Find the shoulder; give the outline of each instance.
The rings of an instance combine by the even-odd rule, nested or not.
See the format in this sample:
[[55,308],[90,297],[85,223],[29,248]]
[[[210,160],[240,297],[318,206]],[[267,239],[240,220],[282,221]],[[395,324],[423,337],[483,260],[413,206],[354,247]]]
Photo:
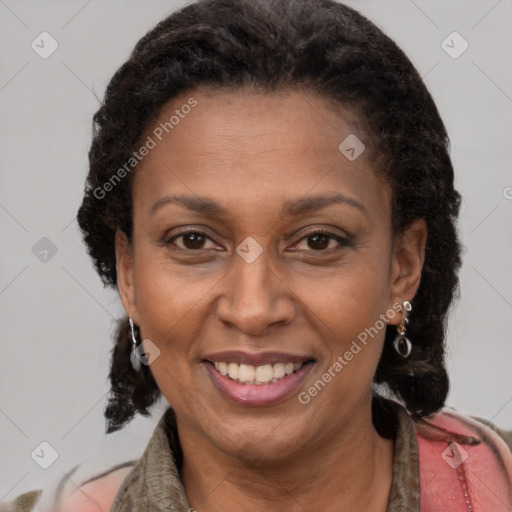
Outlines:
[[492,459],[510,474],[508,478],[512,478],[512,431],[501,429],[497,427],[492,423],[483,419],[463,414],[453,409],[445,408],[439,413],[422,424],[417,424],[418,439],[424,448],[438,444],[458,444],[461,452],[470,451],[475,454],[474,461],[485,461],[489,464]]
[[[0,512],[109,512],[117,494],[123,482],[134,468],[147,448],[148,438],[155,429],[159,416],[153,414],[151,418],[134,424],[127,429],[94,439],[94,447],[88,451],[86,456],[74,461],[75,465],[70,468],[56,467],[52,473],[47,473],[39,487],[18,495],[10,502],[0,501]],[[162,414],[168,406],[163,402]]]
[[72,488],[64,492],[59,497],[59,512],[108,512],[113,502],[118,490],[126,476],[129,474],[134,465],[134,461],[130,461],[125,463],[115,466],[100,474],[94,476],[81,483],[78,487]]
[[40,489],[36,490],[33,490],[19,495],[12,501],[8,503],[0,502],[0,512],[29,512],[33,510],[36,504],[41,496],[43,491]]
[[[508,460],[512,459],[512,431],[499,428],[491,422],[481,418],[461,413],[453,409],[446,408],[428,422],[434,425],[449,432],[473,438],[479,440],[482,445],[490,449],[503,459]],[[458,439],[454,438],[455,442]]]
[[503,440],[507,445],[510,451],[512,452],[512,430],[506,430],[498,427],[491,422],[482,418],[475,416],[468,416],[473,420],[479,423],[484,425],[492,430],[498,434]]
[[418,446],[420,477],[420,487],[422,499],[426,511],[437,510],[442,506],[449,506],[450,510],[457,510],[462,502],[471,503],[475,510],[492,511],[510,510],[503,507],[512,507],[512,453],[509,442],[510,432],[498,428],[488,422],[445,408],[443,411],[425,421],[416,423]]
[[[72,470],[60,480],[54,492],[50,491],[48,497],[46,490],[40,489],[30,491],[19,495],[9,503],[0,502],[0,512],[108,512],[123,481],[132,469],[136,461],[132,460],[111,467],[105,471],[92,476],[81,482],[75,482],[70,476],[76,468]],[[41,504],[43,508],[38,508]]]

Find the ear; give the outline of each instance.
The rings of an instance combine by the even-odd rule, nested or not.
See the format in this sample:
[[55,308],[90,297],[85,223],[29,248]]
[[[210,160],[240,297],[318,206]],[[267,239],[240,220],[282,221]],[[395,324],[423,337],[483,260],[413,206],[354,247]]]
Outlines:
[[131,314],[135,323],[137,323],[136,317],[137,315],[135,305],[135,291],[133,275],[133,259],[132,248],[124,232],[117,230],[115,237],[116,266],[118,291],[124,308],[127,315]]
[[[427,236],[427,229],[425,219],[416,219],[410,225],[402,234],[397,236],[394,240],[391,257],[391,273],[390,302],[389,307],[397,303],[401,304],[406,300],[412,301],[420,284],[421,277],[425,256],[425,251]],[[401,320],[400,316],[396,316],[395,321],[390,321],[389,324],[398,324]]]

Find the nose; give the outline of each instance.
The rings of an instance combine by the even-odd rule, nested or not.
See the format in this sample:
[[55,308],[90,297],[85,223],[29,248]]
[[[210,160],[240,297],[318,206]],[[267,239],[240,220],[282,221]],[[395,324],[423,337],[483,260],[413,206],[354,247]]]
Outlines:
[[219,320],[232,327],[236,328],[245,334],[261,338],[268,330],[279,324],[284,325],[291,323],[296,313],[296,305],[293,292],[286,283],[286,276],[278,270],[278,266],[271,267],[267,255],[269,251],[264,249],[261,255],[255,260],[249,263],[237,254],[234,255],[233,266],[221,285],[221,296],[217,304],[217,316]]

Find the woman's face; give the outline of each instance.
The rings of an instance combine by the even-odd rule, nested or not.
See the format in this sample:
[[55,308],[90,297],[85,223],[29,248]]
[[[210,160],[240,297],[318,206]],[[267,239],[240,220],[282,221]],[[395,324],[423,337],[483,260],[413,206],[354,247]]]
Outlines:
[[371,385],[382,349],[386,323],[397,324],[403,318],[397,304],[414,296],[421,275],[425,237],[424,222],[417,223],[406,236],[393,240],[391,233],[391,189],[370,166],[368,154],[353,136],[365,141],[355,116],[346,110],[337,109],[312,93],[287,91],[262,95],[249,90],[225,92],[198,89],[167,104],[144,137],[150,149],[137,166],[133,187],[133,240],[128,249],[122,236],[117,237],[119,288],[126,312],[132,315],[148,351],[161,351],[149,367],[160,389],[177,414],[179,426],[224,453],[274,459],[290,456],[300,450],[315,449],[346,425],[355,430],[368,427]]

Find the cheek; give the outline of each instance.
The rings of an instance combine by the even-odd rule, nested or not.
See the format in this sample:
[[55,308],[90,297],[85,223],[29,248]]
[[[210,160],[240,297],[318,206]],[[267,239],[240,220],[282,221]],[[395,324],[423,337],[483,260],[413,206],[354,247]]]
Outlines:
[[200,338],[201,323],[197,321],[199,308],[201,308],[202,286],[185,283],[169,270],[158,265],[150,265],[147,261],[135,272],[136,282],[136,305],[140,323],[141,337],[150,339],[159,349],[159,357],[155,359],[151,365],[151,372],[160,390],[168,402],[181,410],[186,404],[195,385],[191,370],[196,364],[194,353],[195,341]]
[[388,273],[383,260],[376,257],[371,259],[369,254],[358,254],[348,259],[346,264],[337,269],[332,269],[327,273],[311,278],[305,274],[297,272],[290,276],[288,282],[290,287],[302,301],[307,312],[308,307],[311,312],[327,325],[367,327],[368,322],[374,322],[380,313],[384,313],[388,303],[389,285]]
[[151,264],[151,260],[147,260],[135,269],[136,292],[135,297],[142,339],[149,339],[160,349],[159,357],[151,364],[151,371],[160,389],[168,401],[175,404],[180,395],[179,390],[183,387],[188,390],[191,384],[190,369],[193,364],[193,355],[190,348],[194,346],[194,340],[198,338],[199,323],[195,320],[198,304],[200,305],[202,296],[200,286],[190,286],[178,279],[175,274],[158,265]]
[[135,301],[141,324],[148,332],[160,338],[174,337],[173,331],[179,331],[194,323],[193,319],[208,293],[211,292],[212,283],[199,273],[190,268],[180,269],[177,265],[172,266],[162,253],[163,251],[154,248],[136,255],[134,269],[135,291]]
[[[340,378],[332,379],[334,383],[332,387],[333,396],[345,395],[347,388],[363,390],[370,385],[379,360],[385,335],[387,323],[380,317],[387,313],[389,286],[385,266],[386,262],[376,257],[366,257],[361,257],[332,275],[329,279],[311,280],[301,276],[295,278],[296,289],[300,290],[299,296],[304,297],[304,312],[317,334],[317,340],[326,356],[321,369],[322,374],[329,371]],[[331,379],[330,375],[325,375],[326,379]]]

